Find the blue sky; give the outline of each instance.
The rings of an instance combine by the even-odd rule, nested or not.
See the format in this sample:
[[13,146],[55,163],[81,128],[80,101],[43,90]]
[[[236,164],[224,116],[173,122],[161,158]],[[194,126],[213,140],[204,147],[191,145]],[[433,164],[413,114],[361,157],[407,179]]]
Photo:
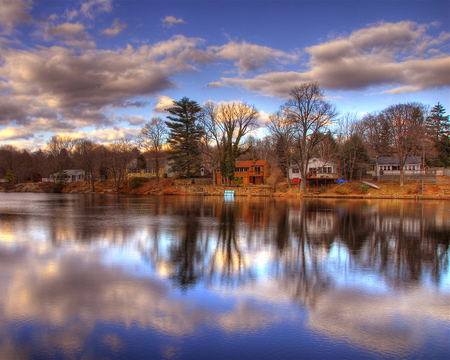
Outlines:
[[200,103],[207,101],[242,101],[255,106],[261,113],[261,123],[287,99],[290,89],[304,82],[317,81],[340,113],[355,112],[361,115],[403,102],[418,101],[433,107],[438,101],[450,111],[450,3],[446,1],[165,1],[123,1],[101,0],[73,1],[0,1],[0,145],[9,144],[32,150],[43,148],[51,135],[62,134],[77,137],[88,137],[103,143],[123,137],[133,139],[145,122],[155,116],[166,117],[165,108],[185,96]]

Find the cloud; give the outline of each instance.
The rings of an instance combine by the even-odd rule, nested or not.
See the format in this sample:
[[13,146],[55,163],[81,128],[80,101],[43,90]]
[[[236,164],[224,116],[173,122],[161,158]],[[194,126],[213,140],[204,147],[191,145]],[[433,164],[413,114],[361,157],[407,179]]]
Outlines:
[[158,97],[158,101],[153,111],[157,113],[167,113],[167,111],[165,109],[172,107],[174,99],[171,98],[167,96],[161,95],[159,96]]
[[166,16],[163,20],[162,18],[163,25],[167,27],[172,27],[176,25],[177,24],[181,23],[185,23],[185,21],[184,20],[180,18],[178,19],[173,16]]
[[112,7],[111,0],[92,0],[90,1],[82,4],[80,11],[85,17],[92,19],[94,19],[96,15],[100,13],[105,12],[107,13],[112,11]]
[[[32,127],[34,131],[53,131],[91,126],[98,128],[115,125],[118,120],[108,113],[113,108],[139,107],[145,104],[139,97],[153,96],[162,91],[177,86],[170,78],[175,74],[186,71],[196,71],[195,63],[208,60],[208,55],[202,57],[197,46],[202,43],[201,39],[178,36],[151,46],[145,45],[135,49],[129,45],[125,49],[111,50],[85,50],[81,54],[60,46],[42,47],[32,50],[8,48],[0,49],[2,61],[0,68],[0,77],[6,81],[0,81],[0,90],[3,94],[0,98],[0,126],[9,126],[13,124]],[[63,36],[82,33],[83,27],[76,24],[53,27],[53,34]],[[159,104],[166,98],[160,97]]]
[[263,69],[268,65],[279,64],[286,64],[298,60],[298,54],[289,54],[285,52],[267,47],[248,43],[245,41],[238,43],[231,41],[229,43],[219,47],[215,46],[207,49],[213,52],[216,58],[221,58],[229,60],[236,61],[235,64],[241,71],[248,72]]
[[209,88],[218,88],[223,87],[223,84],[220,82],[212,82],[208,84],[204,87]]
[[80,34],[84,34],[81,36],[85,36],[84,29],[85,29],[84,25],[83,25],[78,22],[76,23],[66,23],[56,26],[53,27],[48,30],[48,34],[52,36],[73,37],[79,36]]
[[121,32],[127,28],[127,25],[125,24],[120,24],[120,23],[116,18],[113,23],[113,27],[111,28],[106,29],[102,31],[102,34],[110,36],[116,36]]
[[71,23],[67,22],[56,26],[51,27],[47,29],[47,35],[63,39],[64,44],[71,47],[75,47],[83,49],[90,48],[95,48],[96,46],[95,42],[91,41],[88,33],[84,31],[85,29],[84,25],[79,23]]
[[121,117],[121,120],[128,122],[130,125],[135,126],[139,126],[144,124],[147,120],[146,118],[142,116],[130,115],[125,115]]
[[333,90],[361,90],[373,87],[390,86],[395,86],[391,93],[409,92],[441,87],[449,85],[450,73],[449,63],[450,57],[439,49],[449,37],[445,32],[433,39],[426,34],[427,27],[408,21],[396,23],[380,23],[364,29],[354,31],[347,37],[339,37],[324,43],[306,48],[306,52],[310,55],[309,69],[303,72],[274,72],[258,75],[253,78],[221,78],[224,84],[230,86],[241,86],[248,90],[271,96],[286,97],[291,89],[303,82],[312,81],[317,81],[323,88]]
[[32,7],[32,0],[18,0],[16,1],[0,1],[0,28],[4,34],[11,34],[15,26],[19,24],[27,24],[31,22],[32,18],[28,13]]
[[1,129],[0,130],[0,141],[6,140],[23,139],[28,139],[33,138],[34,134],[33,130],[22,126],[23,127],[8,127]]

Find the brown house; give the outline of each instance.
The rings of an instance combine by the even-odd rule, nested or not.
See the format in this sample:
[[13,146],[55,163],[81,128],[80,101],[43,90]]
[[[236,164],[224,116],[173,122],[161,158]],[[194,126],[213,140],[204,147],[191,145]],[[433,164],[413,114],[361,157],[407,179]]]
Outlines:
[[[240,176],[243,180],[242,185],[258,185],[263,184],[265,179],[270,175],[270,168],[267,160],[250,160],[248,161],[236,161],[235,174],[234,173],[235,178]],[[227,178],[222,176],[218,168],[216,176],[216,185],[226,185]]]

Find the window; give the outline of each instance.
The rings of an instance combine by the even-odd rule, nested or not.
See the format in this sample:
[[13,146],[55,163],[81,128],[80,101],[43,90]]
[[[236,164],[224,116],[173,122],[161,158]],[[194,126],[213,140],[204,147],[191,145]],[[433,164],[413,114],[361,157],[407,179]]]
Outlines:
[[391,166],[388,166],[387,169],[389,172],[391,170]]
[[299,168],[292,168],[292,173],[294,173],[298,174],[299,172]]
[[220,169],[216,169],[216,173],[220,173]]
[[259,166],[255,166],[254,168],[254,172],[258,174],[261,172],[261,167]]

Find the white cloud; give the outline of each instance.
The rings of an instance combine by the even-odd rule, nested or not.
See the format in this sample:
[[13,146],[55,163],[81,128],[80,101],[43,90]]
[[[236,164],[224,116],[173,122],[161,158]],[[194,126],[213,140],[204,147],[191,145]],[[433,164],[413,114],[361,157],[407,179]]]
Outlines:
[[71,47],[76,47],[82,49],[93,48],[97,47],[94,41],[90,40],[90,35],[85,31],[85,26],[79,22],[75,23],[71,23],[67,22],[59,25],[48,28],[46,33],[50,36],[62,39],[64,44]]
[[167,27],[172,27],[176,25],[176,24],[185,23],[185,21],[184,20],[180,18],[178,19],[173,16],[166,16],[163,20],[162,18],[163,25]]
[[160,114],[167,113],[167,112],[165,109],[172,107],[174,99],[171,98],[167,96],[161,95],[158,96],[158,101],[153,111],[157,113],[162,113]]
[[208,84],[204,87],[211,88],[218,88],[223,87],[223,84],[220,82],[212,82]]
[[102,34],[110,36],[116,36],[121,32],[127,28],[127,25],[125,24],[121,24],[118,19],[114,20],[113,25],[111,28],[106,29],[102,31]]
[[248,43],[245,41],[238,43],[231,41],[229,43],[219,47],[215,46],[207,49],[214,53],[215,57],[236,61],[235,64],[240,70],[246,72],[259,70],[264,68],[269,65],[278,64],[286,64],[298,60],[298,54],[291,54],[264,46],[257,45]]
[[11,34],[15,26],[19,24],[26,24],[30,23],[32,19],[28,12],[31,10],[33,2],[30,0],[19,0],[15,1],[0,1],[0,28],[4,34]]
[[108,13],[112,11],[112,7],[111,0],[92,0],[90,1],[82,4],[80,11],[85,17],[92,19],[94,19],[97,14],[104,12]]
[[[427,26],[411,22],[400,22],[398,23],[380,23],[368,28],[354,31],[347,37],[340,37],[321,44],[306,48],[306,52],[310,54],[309,69],[303,72],[274,72],[258,75],[251,79],[237,78],[221,78],[224,84],[230,86],[236,85],[241,86],[249,90],[271,96],[286,97],[291,89],[303,82],[310,81],[317,81],[324,89],[360,90],[372,87],[400,85],[392,89],[390,93],[398,93],[408,91],[417,91],[450,85],[450,57],[439,50],[449,37],[447,33],[441,33],[438,38],[432,39],[426,33]],[[437,50],[433,52],[426,52],[431,49]]]
[[[0,89],[3,94],[0,98],[0,126],[6,127],[17,126],[25,126],[35,132],[44,131],[58,132],[91,126],[98,128],[114,126],[119,119],[109,114],[111,108],[141,107],[146,103],[138,98],[154,96],[159,92],[176,86],[170,77],[184,71],[196,71],[195,63],[209,59],[206,54],[203,58],[196,47],[203,40],[178,36],[171,39],[157,43],[152,46],[146,45],[136,48],[129,45],[125,49],[111,50],[85,50],[81,54],[60,46],[42,47],[32,50],[8,48],[0,48],[0,55],[3,61],[0,67],[0,77],[6,80],[0,82]],[[77,34],[82,31],[82,27],[57,27],[57,34]],[[160,110],[159,106],[166,106],[167,97],[160,96],[156,110]]]

